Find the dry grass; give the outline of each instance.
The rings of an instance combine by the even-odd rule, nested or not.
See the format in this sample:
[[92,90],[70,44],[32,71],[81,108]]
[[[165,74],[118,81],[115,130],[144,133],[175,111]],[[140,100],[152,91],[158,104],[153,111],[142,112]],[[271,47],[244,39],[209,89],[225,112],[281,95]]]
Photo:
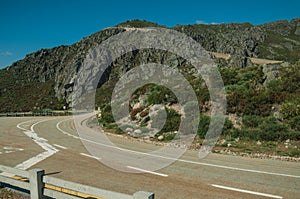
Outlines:
[[223,59],[227,60],[231,58],[231,55],[229,54],[220,53],[214,52],[209,52],[212,56],[219,59]]
[[283,61],[273,60],[264,59],[254,58],[250,58],[251,62],[255,64],[270,64],[283,63]]
[[[283,61],[275,60],[262,59],[258,58],[251,58],[253,57],[249,58],[250,59],[252,63],[257,64],[274,64],[283,63]],[[219,59],[223,59],[227,60],[231,58],[231,56],[232,55],[228,54],[213,52],[209,52],[211,56]]]
[[4,189],[0,189],[0,199],[30,199],[27,197],[22,195],[7,189],[3,188]]

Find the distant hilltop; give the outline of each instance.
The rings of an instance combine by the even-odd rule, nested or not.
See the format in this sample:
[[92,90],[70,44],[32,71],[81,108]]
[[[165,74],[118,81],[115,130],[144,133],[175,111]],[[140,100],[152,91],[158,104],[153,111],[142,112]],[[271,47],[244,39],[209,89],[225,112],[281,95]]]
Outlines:
[[[104,29],[89,36],[72,45],[66,46],[60,46],[49,49],[42,49],[36,52],[26,55],[25,58],[14,63],[8,67],[0,70],[0,102],[1,112],[16,111],[29,111],[38,107],[45,107],[53,109],[64,106],[70,102],[70,95],[73,90],[74,80],[77,73],[81,67],[84,59],[89,50],[108,38],[119,33],[135,28],[160,27],[169,28],[156,23],[140,20],[131,20],[119,24],[114,27]],[[180,25],[170,28],[186,34],[198,42],[208,51],[220,67],[228,67],[235,68],[246,67],[258,64],[279,64],[283,62],[295,62],[300,60],[300,18],[289,21],[283,20],[255,26],[249,23],[244,23],[216,24],[212,25],[202,24]],[[149,48],[149,51],[139,51],[136,53],[127,53],[124,60],[130,60],[131,63],[120,64],[117,62],[111,67],[124,67],[124,65],[131,67],[147,62],[147,60],[163,60],[163,64],[170,64],[176,66],[180,66],[183,62],[176,55],[153,53]],[[103,84],[111,78],[108,72],[101,80]],[[127,70],[120,68],[120,72]]]

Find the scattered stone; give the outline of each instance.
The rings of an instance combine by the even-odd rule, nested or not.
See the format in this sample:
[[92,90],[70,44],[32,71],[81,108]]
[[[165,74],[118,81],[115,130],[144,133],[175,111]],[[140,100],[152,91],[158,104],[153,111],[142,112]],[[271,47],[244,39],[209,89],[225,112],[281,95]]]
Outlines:
[[142,107],[140,103],[136,103],[135,105],[134,103],[133,109],[138,109]]
[[165,136],[161,135],[159,137],[158,135],[158,140],[161,141],[165,138],[163,137]]
[[226,142],[225,138],[224,140],[223,138],[220,142],[221,145],[225,144]]
[[263,144],[259,141],[257,141],[256,145],[260,146],[261,145]]
[[133,131],[135,132],[133,133],[137,134],[141,134],[143,132],[139,129],[137,129]]
[[133,132],[133,129],[128,127],[128,128],[125,129],[126,132],[131,132],[129,133]]
[[228,147],[232,146],[232,144],[230,143],[228,143],[227,146]]

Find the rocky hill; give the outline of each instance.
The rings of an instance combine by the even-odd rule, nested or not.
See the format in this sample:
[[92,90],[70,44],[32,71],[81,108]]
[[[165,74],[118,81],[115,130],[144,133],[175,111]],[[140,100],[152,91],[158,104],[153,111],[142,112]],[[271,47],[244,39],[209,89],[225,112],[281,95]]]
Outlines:
[[[75,77],[83,62],[88,50],[110,37],[124,31],[129,27],[143,28],[148,27],[164,27],[151,22],[136,20],[132,20],[120,24],[115,27],[105,29],[81,40],[81,41],[69,46],[61,46],[50,49],[43,49],[28,55],[22,60],[16,62],[7,68],[0,70],[0,112],[23,111],[28,111],[41,108],[59,109],[70,101],[69,96],[72,91]],[[207,25],[198,24],[192,25],[176,25],[173,29],[185,33],[200,43],[208,51],[230,55],[228,59],[218,58],[216,61],[220,67],[230,67],[239,68],[254,65],[249,58],[260,58],[285,61],[290,62],[294,62],[300,59],[300,18],[289,21],[278,21],[261,25],[255,26],[248,23],[240,24],[233,23],[229,24]],[[123,58],[115,61],[111,67],[124,72],[130,68],[150,60],[156,61],[175,66],[184,66],[185,62],[180,58],[170,54],[151,50],[144,50],[126,54]],[[101,85],[112,78],[108,72],[100,84]],[[128,68],[122,68],[125,64]]]

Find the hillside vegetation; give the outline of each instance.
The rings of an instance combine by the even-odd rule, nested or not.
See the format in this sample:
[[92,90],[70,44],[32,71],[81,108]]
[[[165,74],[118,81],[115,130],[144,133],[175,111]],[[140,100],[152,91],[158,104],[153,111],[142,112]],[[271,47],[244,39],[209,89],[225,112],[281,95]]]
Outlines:
[[[219,144],[226,147],[229,142],[232,149],[235,147],[245,149],[249,152],[262,151],[269,151],[273,153],[282,155],[299,156],[300,152],[298,148],[300,143],[300,63],[297,63],[284,67],[276,65],[256,66],[244,68],[219,68],[224,82],[227,96],[227,116],[220,140],[224,140]],[[110,100],[111,93],[114,86],[113,82],[109,81],[102,86],[98,91],[97,104],[99,104],[102,111],[99,120],[103,127],[112,130],[117,133],[131,133],[131,135],[136,137],[143,136],[139,133],[147,132],[147,128],[151,126],[151,121],[149,115],[149,109],[154,107],[157,104],[164,104],[167,111],[167,120],[163,128],[155,135],[154,139],[162,141],[167,141],[174,138],[177,132],[179,126],[181,114],[180,108],[177,107],[177,100],[175,96],[171,91],[164,87],[155,85],[147,85],[136,91],[133,95],[130,104],[130,117],[141,127],[137,128],[130,126],[127,128],[129,132],[122,132],[116,124],[111,113]],[[181,70],[192,85],[197,95],[200,106],[201,116],[197,134],[198,138],[198,142],[202,142],[207,132],[210,120],[210,102],[209,93],[204,82],[200,76],[193,76]],[[286,141],[293,146],[282,146]],[[266,148],[261,149],[260,143],[267,145]],[[139,130],[137,134],[133,133]]]

